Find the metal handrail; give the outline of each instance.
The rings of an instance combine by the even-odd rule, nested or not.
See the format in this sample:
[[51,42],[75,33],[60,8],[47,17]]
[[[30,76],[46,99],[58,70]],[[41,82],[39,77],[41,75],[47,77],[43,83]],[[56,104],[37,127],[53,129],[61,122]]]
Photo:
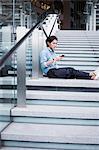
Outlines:
[[57,16],[56,18],[53,25],[49,35],[50,36],[54,28],[55,24],[57,20]]
[[51,13],[52,10],[50,9],[48,10],[41,15],[38,19],[39,21],[35,24],[37,25],[34,25],[23,37],[19,40],[21,41],[19,41],[6,53],[0,60],[0,69],[8,59],[8,58],[12,56],[12,55],[16,50],[25,40],[33,31],[40,23],[42,21],[43,21],[49,12]]
[[11,50],[7,52],[9,53],[7,53],[1,58],[0,62],[0,66],[1,68],[6,61],[14,52],[25,40],[31,33],[38,25],[40,22],[40,20],[36,25],[31,28],[20,40],[21,41],[19,41],[10,49]]
[[55,24],[57,20],[57,17],[54,22],[51,30],[48,36],[46,32],[43,27],[42,25],[41,27],[42,29],[46,37],[46,38],[50,36],[51,36],[51,34],[54,28]]

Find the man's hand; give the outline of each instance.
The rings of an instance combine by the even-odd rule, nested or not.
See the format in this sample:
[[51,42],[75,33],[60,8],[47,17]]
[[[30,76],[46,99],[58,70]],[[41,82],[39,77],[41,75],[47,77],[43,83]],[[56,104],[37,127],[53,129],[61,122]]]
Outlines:
[[63,55],[60,56],[56,57],[55,56],[54,61],[59,61],[65,56]]

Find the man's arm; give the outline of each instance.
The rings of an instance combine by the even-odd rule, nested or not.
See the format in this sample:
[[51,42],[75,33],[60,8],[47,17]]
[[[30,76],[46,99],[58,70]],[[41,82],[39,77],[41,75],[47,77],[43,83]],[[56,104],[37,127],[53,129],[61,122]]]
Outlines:
[[54,62],[59,61],[65,56],[63,55],[59,56],[58,56],[53,59],[46,62],[46,65],[49,65],[53,63]]

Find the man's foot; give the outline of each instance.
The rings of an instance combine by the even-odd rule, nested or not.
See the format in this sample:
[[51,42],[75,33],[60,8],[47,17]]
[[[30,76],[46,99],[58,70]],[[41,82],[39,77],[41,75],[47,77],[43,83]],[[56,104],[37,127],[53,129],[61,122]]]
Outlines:
[[95,72],[91,72],[90,75],[92,80],[95,80],[96,74]]
[[96,71],[95,69],[95,73],[96,75],[95,80],[98,80],[99,78],[99,67]]
[[99,68],[93,72],[90,73],[90,75],[92,80],[98,80],[99,78]]

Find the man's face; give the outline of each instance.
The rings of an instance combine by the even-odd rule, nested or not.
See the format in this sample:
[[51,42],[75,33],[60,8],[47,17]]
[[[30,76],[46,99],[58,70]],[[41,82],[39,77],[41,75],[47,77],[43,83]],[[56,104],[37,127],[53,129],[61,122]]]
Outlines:
[[57,40],[53,40],[50,44],[48,41],[48,44],[49,48],[54,49],[57,47]]

